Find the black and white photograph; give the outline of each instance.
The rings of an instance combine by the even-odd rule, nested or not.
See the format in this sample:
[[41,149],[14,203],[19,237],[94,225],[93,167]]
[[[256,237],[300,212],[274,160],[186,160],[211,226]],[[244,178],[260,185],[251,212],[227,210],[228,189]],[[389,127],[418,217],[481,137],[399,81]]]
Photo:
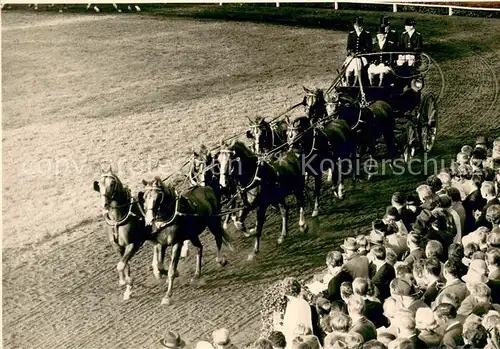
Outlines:
[[451,349],[500,349],[500,1],[432,1],[214,2],[60,3],[9,0],[1,2],[2,264],[2,347],[8,349]]

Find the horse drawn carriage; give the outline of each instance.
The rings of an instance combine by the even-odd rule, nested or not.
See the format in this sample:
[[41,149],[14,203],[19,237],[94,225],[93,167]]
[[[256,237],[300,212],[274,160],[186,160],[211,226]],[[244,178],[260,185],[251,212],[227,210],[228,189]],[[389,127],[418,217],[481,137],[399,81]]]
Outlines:
[[[369,84],[367,77],[366,67],[361,69],[357,82],[354,86],[347,86],[346,80],[342,79],[347,65],[345,64],[339,74],[339,76],[325,93],[332,93],[334,101],[340,95],[348,95],[359,103],[361,108],[367,107],[376,101],[386,101],[392,108],[393,115],[396,120],[395,128],[398,148],[406,163],[410,161],[419,149],[426,153],[432,150],[436,138],[438,122],[437,101],[436,96],[431,92],[424,92],[425,82],[424,77],[430,66],[430,57],[423,53],[419,56],[418,65],[412,66],[391,64],[389,68],[390,73],[385,76],[383,82],[376,86]],[[361,54],[355,57],[365,57],[370,58],[373,54]],[[390,55],[401,55],[405,52],[391,52]]]
[[[152,265],[155,277],[159,279],[164,274],[168,275],[168,290],[161,303],[169,304],[182,247],[189,241],[197,248],[195,281],[201,277],[202,244],[198,236],[208,227],[217,244],[217,263],[222,266],[227,262],[221,252],[222,244],[233,249],[224,227],[232,215],[236,228],[248,236],[253,235],[255,239],[253,250],[248,256],[251,261],[259,250],[267,208],[271,206],[278,208],[282,218],[281,231],[278,244],[282,243],[288,232],[289,206],[285,199],[290,196],[295,196],[299,212],[298,228],[305,231],[306,185],[305,173],[312,175],[315,181],[313,217],[318,215],[322,175],[325,162],[330,164],[329,171],[334,172],[336,163],[327,160],[354,160],[362,146],[374,148],[375,141],[382,135],[387,141],[390,157],[394,157],[394,120],[405,120],[403,150],[407,162],[421,146],[426,153],[432,149],[437,131],[437,118],[436,99],[433,93],[423,93],[424,82],[423,71],[403,76],[395,68],[393,76],[380,87],[367,86],[365,79],[359,76],[357,86],[345,86],[339,75],[327,90],[308,91],[303,100],[272,120],[251,120],[250,130],[227,138],[215,149],[210,150],[204,147],[197,152],[179,169],[185,177],[182,185],[166,184],[166,179],[157,178],[149,182],[143,181],[144,189],[135,198],[110,169],[102,174],[100,181],[94,181],[94,190],[100,194],[103,214],[110,242],[121,255],[117,267],[121,285],[126,285],[124,300],[129,300],[132,288],[129,261],[146,240],[154,244]],[[291,111],[304,105],[307,114],[291,120],[281,118]],[[244,223],[250,212],[256,210],[255,227],[247,232]],[[168,245],[173,247],[168,273],[164,269],[164,255]],[[251,147],[234,138],[245,134],[254,141]],[[337,180],[338,198],[343,198],[342,175]],[[185,183],[189,183],[190,187],[178,193]],[[184,172],[186,165],[190,165],[189,173]],[[226,217],[225,224],[221,220]]]

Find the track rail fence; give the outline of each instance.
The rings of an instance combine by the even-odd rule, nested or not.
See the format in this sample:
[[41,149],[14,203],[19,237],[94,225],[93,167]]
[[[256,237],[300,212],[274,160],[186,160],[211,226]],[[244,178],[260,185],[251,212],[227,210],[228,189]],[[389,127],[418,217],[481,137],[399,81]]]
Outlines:
[[[364,4],[383,5],[392,6],[392,12],[398,12],[398,6],[402,7],[403,6],[426,7],[435,8],[444,8],[448,9],[448,15],[451,16],[454,14],[454,10],[484,11],[491,11],[498,12],[500,11],[500,7],[476,7],[453,5],[440,4],[438,3],[434,4],[430,4],[407,2],[394,2],[372,1],[334,1],[332,6],[335,10],[339,10],[339,4]],[[332,3],[332,1],[323,0],[315,1],[313,2],[324,3]],[[292,1],[287,1],[287,3],[295,3],[300,1],[290,0]],[[276,2],[276,7],[280,7],[280,2]],[[218,4],[222,6],[225,3],[221,1]],[[267,1],[263,1],[264,4]],[[494,6],[497,4],[491,4]]]

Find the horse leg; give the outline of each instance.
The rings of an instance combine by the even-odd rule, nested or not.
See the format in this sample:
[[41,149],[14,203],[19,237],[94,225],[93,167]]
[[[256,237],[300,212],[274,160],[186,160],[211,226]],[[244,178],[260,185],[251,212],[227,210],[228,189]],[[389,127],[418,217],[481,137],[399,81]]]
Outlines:
[[307,228],[307,226],[305,218],[305,202],[304,187],[301,188],[297,190],[296,189],[295,195],[297,202],[299,206],[299,229],[304,232]]
[[267,205],[263,205],[258,207],[257,212],[256,228],[256,232],[254,246],[253,252],[247,257],[248,261],[250,261],[254,259],[256,254],[259,252],[260,246],[260,239],[262,234],[263,226],[265,221],[265,217],[267,209]]
[[315,199],[314,207],[312,215],[312,217],[314,217],[318,216],[319,212],[319,200],[321,188],[322,175],[320,174],[316,174],[314,177],[315,183],[315,187],[314,191]]
[[[336,177],[336,182],[338,183],[336,196],[341,200],[343,200],[344,199],[345,189],[343,181],[343,171],[344,169],[339,166],[337,166]],[[342,160],[341,162],[339,158],[339,162],[342,163]]]
[[164,258],[166,247],[159,243],[156,243],[153,250],[153,262],[152,260],[153,273],[156,279],[160,280],[162,275],[165,273],[164,266]]
[[196,264],[196,269],[195,274],[193,278],[193,281],[200,278],[201,276],[202,259],[203,253],[203,247],[200,240],[198,236],[197,235],[190,240],[193,244],[193,246],[197,247]]
[[283,202],[279,204],[279,206],[282,218],[282,229],[280,237],[278,239],[278,244],[282,244],[286,235],[287,235],[288,227],[288,216],[289,208],[283,199]]
[[249,208],[245,206],[242,210],[239,216],[235,222],[234,222],[236,229],[242,231],[245,237],[249,237],[250,235],[249,233],[248,235],[246,228],[245,223],[244,223],[250,211],[250,209]]
[[331,168],[329,168],[327,174],[327,180],[326,180],[328,183],[332,183],[333,181],[333,169]]
[[181,243],[177,242],[172,247],[172,256],[169,268],[168,275],[168,287],[167,292],[165,296],[160,303],[163,305],[169,305],[172,294],[173,283],[177,273],[177,268],[180,256]]
[[186,258],[188,256],[189,248],[189,240],[185,240],[182,247],[181,252],[180,258]]
[[226,234],[225,231],[221,225],[221,223],[219,217],[212,217],[208,223],[208,228],[210,231],[214,236],[216,242],[217,250],[216,262],[221,266],[224,266],[228,263],[222,255],[221,252],[224,236]]
[[[237,219],[235,214],[233,213],[229,213],[225,218],[224,220],[223,227],[224,230],[227,230],[228,226],[229,220],[232,219],[236,227],[236,223]],[[229,208],[229,210],[234,210],[232,209],[236,208],[236,199],[235,201],[234,199]]]
[[[160,243],[159,250],[158,258],[159,262],[159,267],[160,275],[164,275],[167,274],[167,271],[165,270],[164,263],[167,246],[161,245]],[[178,276],[180,275],[176,275],[176,277]]]
[[119,268],[119,266],[123,258],[124,250],[124,248],[116,243],[115,241],[111,239],[111,244],[114,250],[119,254],[120,258],[120,260],[117,265],[117,270],[119,278],[119,285],[122,286],[126,284],[125,280],[125,276],[123,270],[123,268]]
[[131,292],[132,286],[132,280],[130,276],[130,271],[129,262],[133,255],[137,252],[138,248],[137,244],[131,243],[126,246],[121,259],[117,266],[117,270],[121,271],[124,275],[125,278],[126,290],[123,297],[123,300],[127,300],[130,299]]

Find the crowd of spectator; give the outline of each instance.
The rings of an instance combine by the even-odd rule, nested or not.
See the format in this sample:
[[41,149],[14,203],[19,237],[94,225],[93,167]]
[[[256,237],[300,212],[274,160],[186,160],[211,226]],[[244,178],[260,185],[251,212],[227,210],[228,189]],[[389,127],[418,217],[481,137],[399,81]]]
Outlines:
[[[381,218],[373,221],[370,232],[345,239],[340,249],[329,252],[326,257],[326,270],[307,283],[288,277],[273,284],[266,290],[262,298],[262,326],[260,338],[248,345],[249,349],[412,349],[439,348],[477,348],[500,349],[500,138],[495,139],[491,147],[485,137],[478,137],[474,146],[463,146],[451,166],[432,176],[410,193],[393,192],[390,204]],[[196,344],[197,349],[220,349],[232,347],[227,329],[215,330],[211,342],[201,341]]]

